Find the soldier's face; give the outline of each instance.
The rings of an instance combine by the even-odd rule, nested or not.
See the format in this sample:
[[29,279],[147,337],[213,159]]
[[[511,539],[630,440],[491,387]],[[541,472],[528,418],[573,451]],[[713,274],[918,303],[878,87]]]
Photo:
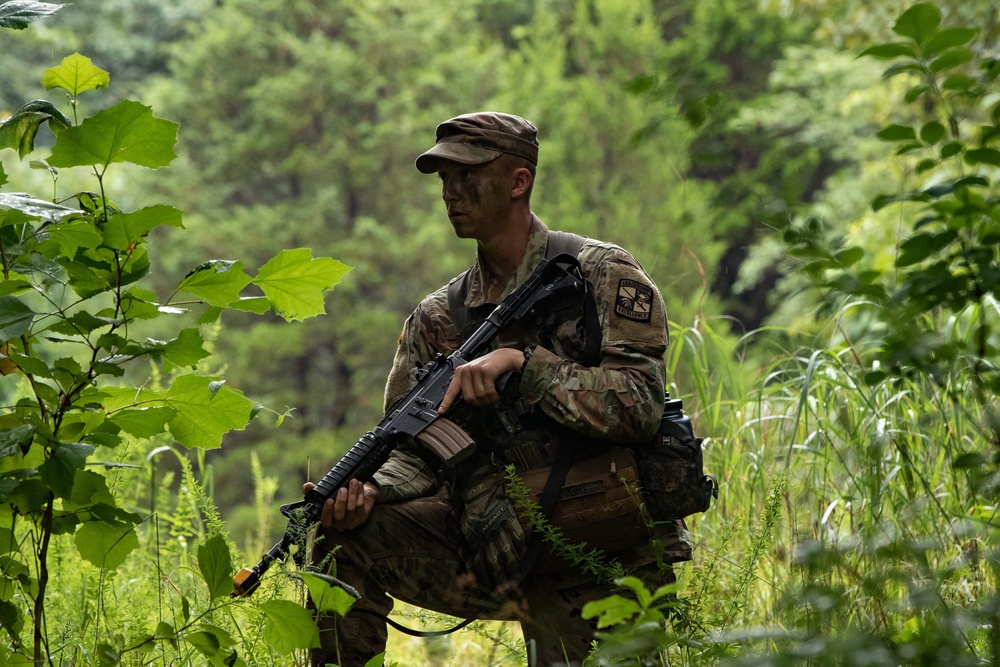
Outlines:
[[482,239],[498,230],[507,218],[511,205],[511,187],[509,170],[504,167],[503,160],[498,159],[482,165],[463,165],[451,162],[442,162],[438,172],[442,182],[442,196],[445,202],[449,219],[459,237]]

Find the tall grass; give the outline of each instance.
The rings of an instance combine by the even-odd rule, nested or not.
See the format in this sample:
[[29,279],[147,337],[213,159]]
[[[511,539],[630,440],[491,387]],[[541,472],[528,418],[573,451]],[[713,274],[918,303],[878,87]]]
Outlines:
[[[678,566],[679,593],[671,602],[673,645],[666,651],[671,665],[786,664],[845,665],[937,665],[996,664],[997,564],[993,478],[985,473],[992,445],[983,436],[983,405],[960,370],[949,374],[887,379],[871,386],[864,382],[866,351],[836,342],[793,346],[794,333],[771,330],[740,339],[728,333],[722,321],[699,320],[688,328],[674,327],[668,359],[672,395],[681,399],[706,443],[706,469],[718,477],[721,495],[710,510],[687,520],[695,545],[695,560]],[[49,640],[69,664],[101,664],[100,644],[127,646],[165,622],[178,627],[208,607],[203,585],[195,574],[194,546],[224,526],[203,484],[207,472],[184,464],[151,485],[151,463],[172,458],[162,447],[154,455],[134,451],[120,461],[137,467],[114,469],[114,488],[149,518],[143,526],[143,547],[112,575],[81,561],[64,535],[56,547],[54,590],[48,617]],[[526,664],[520,633],[515,624],[484,621],[445,639],[420,640],[391,631],[386,663],[404,667]],[[254,606],[240,603],[213,610],[200,620],[228,630],[246,665],[304,665],[304,656],[273,655]],[[160,641],[126,653],[123,665],[218,664],[186,643]],[[275,520],[275,482],[252,460],[257,487],[257,527],[240,559],[253,560],[267,540],[268,522]],[[446,627],[450,619],[399,604],[395,615],[414,627]],[[255,596],[256,603],[274,596],[303,595],[278,569]],[[594,665],[660,664],[657,654],[626,662],[596,653]],[[961,318],[950,323],[952,336],[968,335]],[[625,634],[639,630],[624,623],[605,632]]]

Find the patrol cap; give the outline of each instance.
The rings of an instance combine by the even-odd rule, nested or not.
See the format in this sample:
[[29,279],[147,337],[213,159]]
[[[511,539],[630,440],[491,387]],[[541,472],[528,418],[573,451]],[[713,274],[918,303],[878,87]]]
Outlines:
[[497,158],[503,153],[515,155],[537,164],[538,148],[537,129],[533,123],[518,116],[496,112],[479,112],[457,116],[437,126],[435,145],[416,159],[416,168],[423,173],[432,173],[437,171],[439,160],[448,160],[467,165],[484,164]]

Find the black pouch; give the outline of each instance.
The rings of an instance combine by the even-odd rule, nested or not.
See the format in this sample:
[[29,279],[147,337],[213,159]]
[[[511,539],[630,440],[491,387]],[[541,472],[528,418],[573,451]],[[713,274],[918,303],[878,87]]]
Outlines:
[[669,404],[681,401],[669,401],[657,436],[653,441],[636,449],[639,472],[648,510],[653,519],[659,521],[682,519],[693,514],[704,512],[709,509],[712,497],[718,498],[718,485],[714,476],[705,474],[703,465],[702,438],[696,437],[691,429],[690,422],[677,404],[672,411]]

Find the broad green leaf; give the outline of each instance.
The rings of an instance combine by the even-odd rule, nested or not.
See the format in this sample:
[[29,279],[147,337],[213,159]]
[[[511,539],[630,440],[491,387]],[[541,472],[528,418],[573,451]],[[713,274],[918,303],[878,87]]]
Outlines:
[[601,629],[620,624],[628,620],[642,611],[637,602],[619,595],[613,595],[608,597],[585,604],[582,611],[582,618],[587,619],[598,618],[598,628]]
[[2,186],[8,182],[8,178],[2,164],[0,164],[0,186]]
[[262,314],[267,312],[271,309],[271,305],[265,297],[240,297],[239,299],[231,303],[230,307],[235,310],[257,314]]
[[165,342],[149,340],[153,345],[149,347],[150,351],[156,351],[161,352],[166,360],[180,367],[193,366],[206,357],[210,356],[209,352],[204,349],[204,340],[198,330],[194,328],[186,328],[181,331],[177,338]]
[[14,29],[24,29],[31,23],[51,15],[60,9],[64,5],[28,0],[13,0],[0,4],[0,27]]
[[973,78],[963,75],[951,75],[942,82],[941,87],[944,90],[966,90],[975,86],[977,82]]
[[23,292],[31,288],[31,283],[15,274],[17,273],[11,272],[8,279],[0,281],[0,296],[14,294]]
[[950,48],[954,47],[963,46],[973,39],[979,31],[977,29],[955,28],[949,28],[936,33],[931,38],[925,46],[923,50],[923,57],[930,58]]
[[94,248],[101,244],[102,238],[100,233],[94,225],[83,221],[73,221],[50,227],[49,232],[51,237],[59,246],[63,255],[69,257],[74,257],[78,248]]
[[61,88],[69,92],[73,98],[77,97],[81,92],[109,86],[110,78],[107,72],[95,66],[89,58],[75,53],[63,59],[60,65],[45,70],[41,80],[42,85],[48,90],[55,88]]
[[861,52],[857,57],[871,57],[879,59],[890,59],[902,56],[906,56],[912,58],[916,58],[916,52],[912,45],[904,43],[886,43],[870,47]]
[[98,567],[113,570],[117,568],[138,545],[138,539],[133,525],[123,522],[110,523],[103,521],[92,520],[82,525],[77,531],[74,537],[74,542],[80,555],[86,560]]
[[905,98],[905,102],[911,103],[930,90],[929,86],[924,85],[920,85],[912,88],[906,93]]
[[365,663],[364,667],[384,667],[384,662],[387,652],[383,651],[378,654],[374,656]]
[[71,121],[50,102],[43,100],[34,100],[21,107],[10,117],[0,123],[0,149],[9,148],[17,150],[19,157],[23,158],[34,150],[34,140],[42,123],[49,122],[52,130],[57,133],[71,126]]
[[920,138],[926,143],[932,145],[940,141],[945,136],[945,128],[940,122],[932,121],[923,126],[920,131]]
[[157,625],[154,635],[156,638],[165,639],[171,639],[175,637],[176,631],[171,624],[160,620]]
[[935,5],[928,3],[919,3],[909,8],[898,17],[892,28],[895,33],[912,39],[919,44],[927,42],[936,32],[941,20],[941,13]]
[[218,653],[221,647],[218,638],[212,633],[204,631],[196,631],[183,634],[181,639],[189,643],[196,648],[199,652],[208,657],[213,657]]
[[178,124],[153,117],[151,108],[131,100],[124,100],[113,107],[106,109],[87,119],[77,127],[72,127],[60,133],[53,148],[49,163],[56,167],[67,167],[97,165],[104,166],[118,162],[128,162],[151,168],[167,166],[176,157],[173,147],[176,142]]
[[980,164],[987,164],[993,166],[1000,166],[1000,151],[988,148],[968,149],[964,155],[965,162],[971,165]]
[[198,564],[202,577],[208,586],[210,598],[213,599],[229,595],[233,590],[233,568],[229,546],[224,538],[220,535],[215,535],[198,547]]
[[305,649],[319,646],[319,632],[310,612],[302,606],[286,600],[271,600],[259,605],[265,616],[264,639],[268,647],[275,652],[282,655],[288,654],[297,649]]
[[107,485],[105,477],[95,472],[88,470],[81,470],[76,473],[69,501],[66,505],[66,509],[90,507],[99,504],[114,504],[114,499]]
[[937,73],[957,66],[970,61],[974,58],[974,54],[969,50],[962,48],[957,48],[945,52],[939,57],[929,64],[929,68],[932,72]]
[[24,623],[23,613],[19,606],[7,601],[0,601],[0,626],[12,637],[20,637]]
[[238,300],[240,292],[251,282],[251,277],[242,271],[243,264],[238,262],[219,260],[212,260],[197,267],[182,280],[177,289],[194,295],[202,299],[210,305],[223,308]]
[[123,317],[128,320],[143,319],[154,319],[159,316],[162,312],[159,305],[156,301],[156,294],[147,290],[136,288],[131,288],[122,295],[121,306]]
[[0,193],[0,207],[14,209],[27,215],[50,221],[58,221],[69,215],[78,214],[78,210],[36,198],[30,195],[22,193]]
[[17,545],[13,531],[8,528],[0,527],[0,554],[6,554],[14,551]]
[[960,142],[949,142],[941,148],[940,156],[943,160],[949,158],[961,153],[964,147]]
[[322,577],[312,573],[301,572],[300,575],[309,590],[310,598],[318,611],[336,613],[343,618],[357,600],[341,587],[327,581]]
[[175,409],[178,413],[169,423],[171,433],[176,440],[185,447],[210,449],[220,447],[223,436],[231,430],[240,430],[246,427],[254,404],[240,392],[229,387],[222,387],[214,396],[210,389],[211,378],[193,375],[185,375],[178,378],[169,390],[158,395],[164,404]]
[[109,416],[108,420],[125,432],[138,438],[149,438],[167,431],[167,423],[178,414],[175,409],[165,406],[157,407],[140,407],[118,411]]
[[851,266],[859,261],[864,255],[864,250],[860,247],[849,247],[851,248],[846,248],[836,253],[835,257],[841,264],[847,267]]
[[916,134],[913,128],[897,124],[892,124],[879,131],[876,136],[880,139],[888,142],[911,141],[916,139]]
[[897,75],[911,72],[919,74],[930,74],[926,66],[919,62],[904,62],[890,66],[883,72],[882,79],[888,79]]
[[260,287],[276,312],[288,321],[304,319],[325,312],[323,293],[337,284],[351,268],[332,258],[312,258],[310,250],[306,248],[282,251],[263,266],[253,282]]
[[7,501],[18,514],[29,515],[40,514],[49,500],[49,487],[38,478],[30,478],[20,483],[7,494]]
[[22,454],[26,453],[33,439],[35,431],[35,427],[28,424],[24,424],[13,428],[0,430],[0,458],[13,456],[17,454]]
[[0,342],[5,342],[19,337],[29,331],[35,315],[31,309],[15,296],[2,296],[0,300]]
[[182,227],[182,212],[175,208],[163,204],[143,208],[131,213],[124,213],[113,216],[104,227],[104,240],[107,245],[115,249],[124,250],[133,244],[139,242],[149,231],[158,226],[169,225],[176,227]]
[[40,478],[44,481],[58,498],[70,498],[77,472],[83,470],[88,458],[94,451],[94,447],[90,445],[74,443],[65,443],[59,445],[52,457],[38,468]]

